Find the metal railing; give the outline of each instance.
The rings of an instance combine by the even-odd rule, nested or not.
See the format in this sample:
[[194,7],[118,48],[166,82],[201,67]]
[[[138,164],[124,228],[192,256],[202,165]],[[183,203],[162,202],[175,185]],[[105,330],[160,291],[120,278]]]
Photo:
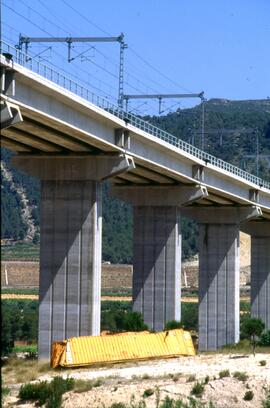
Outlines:
[[97,95],[78,82],[77,82],[53,68],[26,54],[17,48],[1,40],[1,53],[7,58],[9,58],[20,65],[27,68],[88,101],[102,109],[123,120],[127,123],[182,150],[191,155],[222,170],[224,170],[252,183],[270,190],[270,182],[264,180],[233,165],[205,152],[165,131],[122,109],[102,97]]

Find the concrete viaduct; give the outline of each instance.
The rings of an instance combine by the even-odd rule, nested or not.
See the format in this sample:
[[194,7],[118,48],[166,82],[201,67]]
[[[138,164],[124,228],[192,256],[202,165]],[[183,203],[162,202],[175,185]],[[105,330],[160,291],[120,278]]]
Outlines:
[[260,317],[270,329],[270,183],[265,181],[208,154],[122,110],[54,70],[24,55],[13,47],[3,43],[1,59],[1,109],[2,145],[16,152],[13,162],[17,168],[41,179],[41,221],[39,331],[39,358],[49,359],[52,341],[83,335],[98,335],[100,331],[101,234],[102,223],[101,208],[101,187],[104,180],[110,179],[112,195],[132,204],[134,209],[134,252],[133,309],[142,312],[145,321],[151,329],[162,330],[166,321],[181,319],[180,297],[181,242],[180,218],[182,214],[199,222],[199,350],[215,350],[224,345],[236,343],[239,339],[239,231],[243,230],[252,236],[251,293],[252,315]]

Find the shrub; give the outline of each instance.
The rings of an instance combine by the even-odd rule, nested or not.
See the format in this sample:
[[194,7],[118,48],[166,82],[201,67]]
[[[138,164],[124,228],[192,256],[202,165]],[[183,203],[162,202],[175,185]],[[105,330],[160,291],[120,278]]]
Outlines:
[[93,384],[92,381],[89,381],[80,379],[75,381],[74,390],[74,392],[79,393],[87,392],[93,388]]
[[265,399],[262,403],[262,408],[270,408],[270,387],[268,388],[266,388],[264,389],[265,393]]
[[207,384],[209,383],[210,379],[209,375],[208,377],[207,375],[204,380],[204,383]]
[[243,321],[241,327],[243,335],[246,335],[250,340],[253,349],[253,353],[255,356],[255,349],[257,342],[257,338],[261,336],[265,326],[264,322],[260,319],[256,318],[248,318],[244,320]]
[[164,328],[164,330],[168,330],[179,329],[183,327],[182,323],[181,322],[181,321],[172,320],[167,322]]
[[61,377],[54,377],[50,384],[46,381],[38,383],[33,384],[29,383],[21,386],[19,393],[19,398],[24,401],[30,400],[37,401],[39,405],[44,405],[46,402],[46,408],[61,408],[62,395],[66,392],[72,390],[74,387],[75,382],[73,378],[64,379]]
[[201,397],[204,391],[204,384],[200,383],[201,382],[196,382],[193,387],[191,391],[191,394],[197,397]]
[[261,366],[266,366],[267,363],[266,360],[262,360],[259,362]]
[[219,377],[221,378],[230,377],[230,372],[227,368],[227,370],[220,371],[219,373]]
[[143,398],[147,398],[154,394],[154,390],[150,388],[149,388],[145,390],[143,394]]
[[258,343],[260,346],[266,347],[270,346],[270,330],[266,330],[268,331],[264,331],[261,335]]
[[248,375],[244,372],[236,371],[238,372],[234,372],[233,377],[239,380],[239,381],[243,381],[244,382],[248,379]]
[[196,303],[182,303],[181,307],[182,313],[181,317],[181,321],[186,330],[197,330],[198,328],[198,304]]
[[175,401],[168,396],[166,396],[160,407],[161,408],[174,408],[175,406]]
[[31,383],[26,384],[21,386],[20,390],[19,391],[19,397],[22,401],[26,401],[30,400],[37,401],[41,405],[45,404],[45,403],[49,397],[50,391],[50,387],[47,381],[41,381],[43,382],[33,384]]
[[93,386],[94,387],[100,387],[103,383],[101,379],[96,379],[98,380],[94,381]]
[[11,352],[14,345],[14,340],[24,340],[31,341],[35,343],[37,342],[38,326],[38,301],[14,300],[4,300],[1,302],[2,310],[2,324],[1,322],[2,328],[2,351],[1,349],[2,356],[6,356]]
[[249,390],[250,391],[246,391],[246,393],[244,395],[243,399],[246,401],[251,401],[253,399],[254,395],[253,391]]
[[10,389],[4,386],[3,388],[2,384],[2,380],[1,382],[1,407],[2,405],[4,400],[7,395],[9,395],[10,391]]
[[196,376],[195,375],[191,375],[187,378],[186,382],[194,382],[196,380]]
[[179,380],[179,376],[181,375],[177,374],[170,374],[170,378],[175,382],[177,382]]
[[123,327],[125,331],[140,331],[147,330],[148,328],[146,324],[144,323],[143,318],[141,313],[137,312],[129,312],[124,315]]

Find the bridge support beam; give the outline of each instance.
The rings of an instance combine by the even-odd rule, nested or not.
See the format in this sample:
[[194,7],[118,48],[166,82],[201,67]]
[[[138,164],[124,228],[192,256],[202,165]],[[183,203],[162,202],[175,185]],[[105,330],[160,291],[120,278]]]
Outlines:
[[101,180],[121,171],[126,171],[130,164],[126,158],[110,157],[45,157],[40,156],[26,160],[19,156],[13,159],[18,168],[41,178],[40,261],[39,321],[39,338],[38,351],[39,359],[49,359],[50,355],[52,342],[83,335],[98,335],[100,331],[101,270],[101,207],[102,203],[101,190]]
[[142,313],[145,322],[149,328],[159,331],[163,330],[167,321],[181,319],[181,246],[180,213],[179,208],[182,204],[199,200],[207,195],[206,189],[199,187],[181,187],[177,186],[171,187],[129,187],[114,187],[111,192],[119,198],[134,205],[133,266],[133,310]]
[[182,210],[183,213],[198,222],[200,231],[199,236],[199,348],[201,351],[208,350],[215,350],[227,344],[233,344],[239,342],[239,319],[240,315],[239,304],[240,303],[239,276],[240,265],[239,258],[239,235],[240,223],[244,220],[259,216],[262,213],[256,208],[236,208],[209,207],[205,208],[187,208]]
[[270,221],[260,221],[256,222],[250,222],[244,225],[240,229],[251,235],[251,312],[252,316],[259,318],[265,323],[266,329],[270,330]]

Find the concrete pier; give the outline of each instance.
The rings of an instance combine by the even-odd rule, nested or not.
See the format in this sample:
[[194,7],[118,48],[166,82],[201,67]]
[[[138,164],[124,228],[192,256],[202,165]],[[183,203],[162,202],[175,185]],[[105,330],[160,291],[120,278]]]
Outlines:
[[155,206],[134,206],[134,228],[133,255],[134,259],[133,266],[133,310],[138,311],[142,313],[145,321],[149,328],[159,331],[163,330],[167,321],[174,320],[180,320],[181,260],[181,245],[180,216],[178,207]]
[[98,335],[100,331],[101,268],[101,207],[102,203],[101,190],[101,181],[114,175],[129,170],[130,163],[126,157],[112,156],[46,157],[42,156],[31,157],[26,160],[21,157],[16,157],[13,162],[17,167],[41,179],[40,260],[39,328],[38,353],[40,359],[49,359],[52,341],[61,341],[69,337],[85,335]]
[[243,225],[242,230],[251,235],[251,312],[252,316],[259,318],[265,323],[266,329],[270,329],[270,221],[259,221],[255,222],[250,222]]
[[41,235],[40,256],[40,285],[39,308],[39,358],[47,358],[50,354],[50,346],[54,341],[76,336],[93,334],[98,335],[100,331],[101,237],[101,183],[94,181],[42,181],[41,196],[41,210],[40,231]]
[[180,205],[198,200],[207,195],[206,189],[200,187],[162,186],[132,187],[127,186],[123,187],[115,187],[111,190],[113,195],[132,204],[134,208],[133,261],[133,310],[141,312],[145,322],[149,328],[159,331],[164,329],[166,322],[181,319],[181,242],[180,219]]
[[239,227],[236,225],[216,224],[200,224],[199,245],[199,350],[215,350],[226,344],[232,344],[239,341],[239,252]]
[[258,208],[212,207],[204,208],[188,208],[181,210],[184,214],[192,218],[199,223],[200,234],[199,235],[199,349],[203,351],[206,350],[215,350],[225,345],[237,343],[239,339],[240,297],[239,282],[239,271],[240,267],[239,256],[239,235],[240,223],[244,220],[259,216],[261,212],[256,209]]

